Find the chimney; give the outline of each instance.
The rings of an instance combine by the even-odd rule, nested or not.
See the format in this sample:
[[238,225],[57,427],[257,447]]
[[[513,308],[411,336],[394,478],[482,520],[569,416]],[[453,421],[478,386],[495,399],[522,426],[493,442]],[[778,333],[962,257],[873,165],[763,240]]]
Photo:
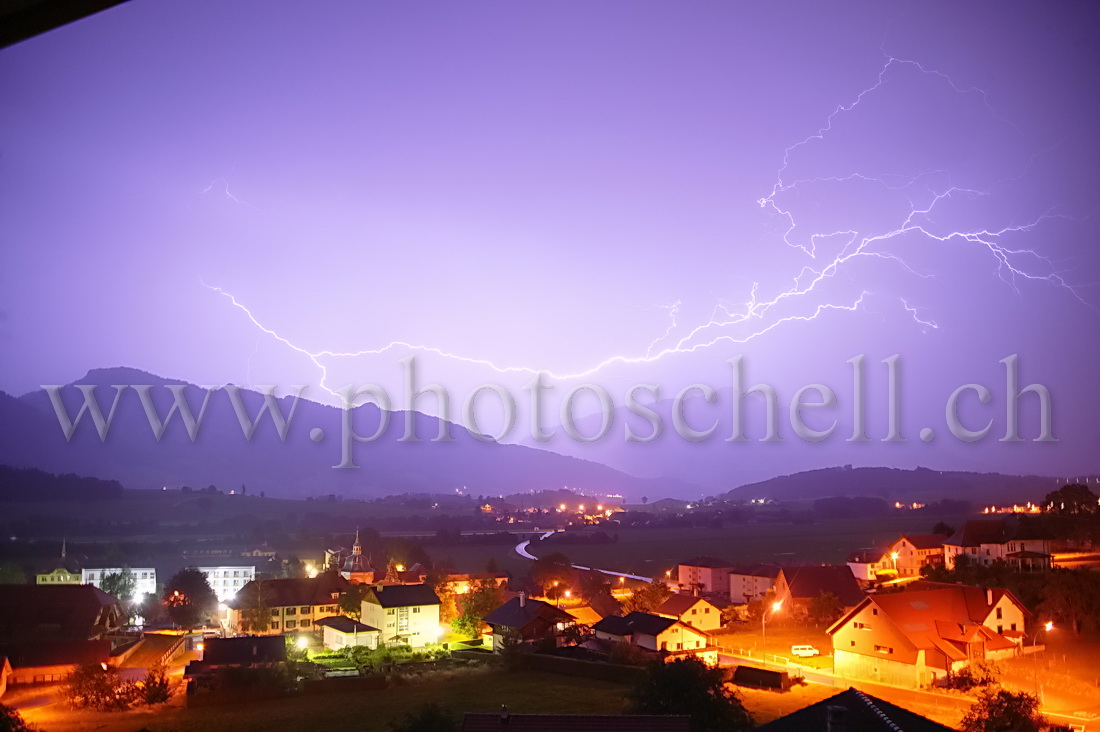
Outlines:
[[694,583],[696,584],[693,584],[693,596],[698,598],[699,594],[699,587],[700,587],[698,583]]
[[526,593],[523,591],[519,591],[519,604],[521,608],[525,607],[526,601]]
[[993,594],[991,588],[986,588],[987,605],[992,606],[993,604]]
[[845,732],[846,728],[846,708],[842,706],[831,705],[827,707],[826,728],[826,732]]
[[509,711],[507,706],[502,704],[500,712],[500,723],[503,725],[507,725],[509,722]]

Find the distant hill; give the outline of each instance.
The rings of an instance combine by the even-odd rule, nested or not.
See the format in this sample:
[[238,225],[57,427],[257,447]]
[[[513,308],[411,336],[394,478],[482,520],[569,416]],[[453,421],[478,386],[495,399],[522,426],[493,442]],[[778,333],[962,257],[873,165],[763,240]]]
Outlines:
[[880,467],[834,467],[795,473],[745,485],[725,493],[725,497],[734,499],[769,498],[779,500],[808,499],[837,496],[873,496],[895,501],[932,501],[946,498],[969,501],[977,505],[1022,503],[1039,500],[1062,485],[1062,479],[1038,476],[1017,476],[988,473],[941,471],[919,468],[910,470]]
[[[432,442],[439,432],[440,420],[415,412],[411,418],[420,441],[403,441],[406,413],[391,411],[389,427],[377,441],[353,445],[358,469],[334,469],[341,461],[341,409],[301,399],[285,440],[281,441],[269,415],[265,415],[248,441],[225,390],[212,392],[196,442],[191,442],[178,413],[172,417],[160,442],[156,441],[136,390],[122,391],[107,441],[101,441],[87,413],[68,442],[46,392],[39,389],[18,398],[0,392],[0,463],[54,473],[73,473],[120,482],[125,487],[139,489],[215,485],[227,489],[246,485],[250,493],[297,497],[337,494],[355,498],[409,492],[455,492],[492,495],[567,487],[585,492],[654,495],[700,492],[698,487],[666,480],[638,478],[598,463],[525,447],[481,441],[458,424],[448,424],[452,442]],[[74,383],[96,386],[96,396],[106,416],[116,392],[112,385],[153,385],[151,396],[161,420],[167,415],[173,399],[164,385],[187,383],[128,368],[96,369]],[[358,435],[371,435],[385,414],[372,403],[352,409],[352,422]],[[250,419],[254,419],[265,401],[261,394],[241,388],[241,400]],[[70,417],[75,418],[84,399],[71,384],[60,391]],[[188,384],[184,394],[197,417],[205,393],[200,387]],[[292,397],[279,399],[283,414],[290,415]],[[326,433],[319,443],[312,439],[316,427]]]

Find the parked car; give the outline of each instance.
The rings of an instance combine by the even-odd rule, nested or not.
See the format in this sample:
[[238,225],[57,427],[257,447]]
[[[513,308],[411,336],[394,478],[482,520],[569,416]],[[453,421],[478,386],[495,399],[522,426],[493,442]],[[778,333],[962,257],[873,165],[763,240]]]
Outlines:
[[811,645],[794,645],[791,649],[792,655],[803,658],[819,656],[821,652]]

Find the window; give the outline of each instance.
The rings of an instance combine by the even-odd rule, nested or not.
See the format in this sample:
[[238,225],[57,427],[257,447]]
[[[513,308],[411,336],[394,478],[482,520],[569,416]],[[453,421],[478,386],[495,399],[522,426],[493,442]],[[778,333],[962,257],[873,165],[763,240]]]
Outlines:
[[1003,627],[1003,625],[997,625],[997,632],[998,634],[1002,634],[1004,632]]
[[875,645],[873,649],[877,652],[887,654],[892,654],[893,649],[888,647],[879,645]]
[[297,609],[293,607],[289,607],[285,609],[285,614],[288,615],[295,615],[297,611]]
[[683,650],[683,644],[684,643],[680,642],[676,644],[676,650]]
[[297,621],[293,620],[289,620],[286,622],[286,626],[287,630],[296,628],[297,624]]
[[310,606],[302,606],[299,611],[303,614],[309,614],[310,610]]
[[1003,608],[997,606],[996,611],[996,618],[998,619],[1002,619],[1003,617]]
[[413,613],[418,613],[420,612],[420,608],[419,607],[415,607],[411,609]]
[[876,616],[878,615],[878,610],[877,608],[873,608],[872,610],[872,614]]
[[850,641],[850,646],[853,647],[855,646],[855,641],[853,640],[854,641]]
[[279,614],[279,609],[276,608],[271,610],[271,615],[276,618]]
[[854,628],[858,629],[867,630],[872,630],[871,626],[861,622],[854,622]]
[[308,627],[311,625],[311,621],[308,619],[304,619],[300,621],[300,627],[304,627],[302,628]]
[[709,614],[710,608],[711,607],[705,607],[704,610],[704,614]]
[[1017,629],[1016,623],[1012,623],[1010,626],[1010,628],[1012,631],[1016,631]]
[[271,629],[274,630],[279,630],[280,624],[278,621],[274,621],[272,622],[271,623]]

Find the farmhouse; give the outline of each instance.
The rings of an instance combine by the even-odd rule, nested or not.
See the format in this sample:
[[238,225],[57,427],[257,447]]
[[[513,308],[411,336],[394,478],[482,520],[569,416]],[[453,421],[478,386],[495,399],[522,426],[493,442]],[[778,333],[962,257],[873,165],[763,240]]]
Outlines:
[[974,661],[1005,658],[1016,654],[1028,612],[1008,590],[928,583],[927,589],[869,596],[826,630],[832,637],[835,671],[840,676],[916,688],[929,685],[935,680]]
[[78,664],[108,662],[113,648],[120,646],[133,638],[122,635],[123,615],[117,599],[90,585],[0,585],[0,656],[6,656],[12,669],[8,684],[58,681],[67,677]]
[[820,566],[783,567],[778,574],[775,585],[776,598],[795,615],[808,613],[809,603],[814,599],[825,593],[834,594],[839,600],[842,608],[851,608],[860,603],[864,596],[850,568],[846,565],[824,565]]

